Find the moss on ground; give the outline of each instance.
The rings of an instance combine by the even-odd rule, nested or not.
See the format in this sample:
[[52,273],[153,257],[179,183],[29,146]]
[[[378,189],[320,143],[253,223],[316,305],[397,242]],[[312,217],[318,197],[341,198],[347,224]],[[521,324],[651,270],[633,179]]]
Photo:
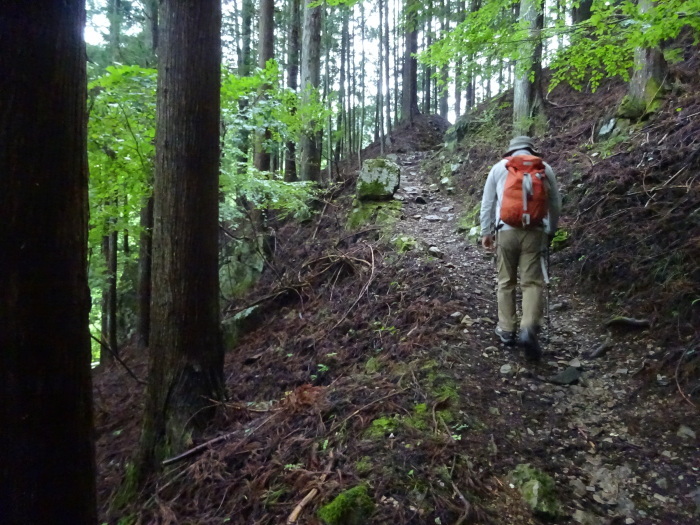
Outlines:
[[364,226],[376,225],[385,226],[389,226],[395,223],[401,215],[402,205],[400,201],[358,201],[356,200],[346,222],[346,228],[349,230],[354,230]]
[[342,492],[326,505],[320,508],[317,514],[320,519],[327,525],[365,525],[369,519],[374,510],[375,504],[369,495],[367,486],[360,485]]

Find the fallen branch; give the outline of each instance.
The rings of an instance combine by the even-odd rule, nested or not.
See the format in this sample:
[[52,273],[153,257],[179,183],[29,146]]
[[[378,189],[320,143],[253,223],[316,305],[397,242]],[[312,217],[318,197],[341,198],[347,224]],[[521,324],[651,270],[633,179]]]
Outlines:
[[603,343],[593,350],[588,356],[591,359],[599,358],[605,355],[609,350],[613,348],[613,344],[611,340],[606,339]]
[[462,516],[458,519],[455,525],[461,525],[467,521],[471,516],[473,508],[469,502],[457,487],[455,483],[451,482],[453,489],[459,497],[462,502],[464,506],[464,512]]
[[310,283],[305,282],[298,283],[282,287],[271,293],[262,297],[257,300],[242,307],[232,310],[228,310],[226,314],[234,315],[267,301],[275,298],[288,292],[295,292],[298,294],[300,289],[310,286]]
[[[296,506],[290,515],[287,520],[287,524],[294,524],[297,520],[306,505],[312,501],[319,492],[319,488],[313,488]],[[325,469],[320,479],[320,483],[324,483],[331,471],[334,463],[334,457],[331,450],[330,456],[330,460]]]
[[[176,456],[163,460],[161,464],[165,466],[171,465],[185,459],[209,449],[213,445],[228,440],[242,431],[239,428],[238,430],[231,432],[205,442],[190,449]],[[233,452],[242,446],[251,436],[275,417],[276,413],[265,419],[262,423],[245,435],[245,436],[231,452]]]
[[388,394],[371,402],[356,410],[348,416],[338,423],[337,423],[331,428],[330,433],[333,433],[336,429],[340,427],[346,422],[353,417],[357,415],[364,410],[377,403],[384,400],[404,392],[408,389],[404,389]]
[[122,365],[122,366],[132,378],[140,384],[145,385],[147,384],[147,382],[139,378],[126,364],[119,356],[117,352],[113,349],[112,349],[110,345],[103,341],[90,334],[90,337],[97,342],[111,354],[118,363]]
[[678,360],[675,371],[675,381],[679,392],[685,401],[693,407],[693,408],[698,409],[698,406],[686,395],[681,386],[679,380],[679,373],[681,364],[685,357],[688,352],[689,352],[690,348],[689,348],[683,352],[681,356]]
[[622,316],[618,316],[608,320],[605,324],[606,327],[619,326],[625,326],[635,328],[646,328],[650,327],[650,321],[646,319],[636,319]]

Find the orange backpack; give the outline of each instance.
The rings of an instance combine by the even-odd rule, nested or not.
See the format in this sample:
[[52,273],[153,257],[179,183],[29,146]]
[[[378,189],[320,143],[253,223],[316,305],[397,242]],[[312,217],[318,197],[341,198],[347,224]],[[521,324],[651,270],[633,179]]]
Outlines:
[[541,226],[548,213],[548,201],[549,187],[545,172],[545,166],[541,158],[531,155],[520,155],[512,157],[506,157],[506,167],[508,173],[504,188],[500,211],[500,220],[506,224],[519,228]]

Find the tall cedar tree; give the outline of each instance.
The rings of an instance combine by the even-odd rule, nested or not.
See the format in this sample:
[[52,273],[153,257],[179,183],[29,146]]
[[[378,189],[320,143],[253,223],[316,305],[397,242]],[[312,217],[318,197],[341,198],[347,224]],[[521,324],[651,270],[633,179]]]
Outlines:
[[[138,315],[136,331],[139,344],[143,346],[149,346],[150,317],[151,281],[152,246],[153,210],[153,196],[149,195],[145,200],[140,215],[141,231],[139,245],[138,280]],[[147,44],[150,48],[151,53],[150,63],[155,64],[159,38],[158,23],[158,0],[148,0],[145,5],[145,16],[148,21],[146,25],[149,38]]]
[[154,187],[153,276],[154,289],[152,293],[149,372],[144,420],[138,460],[139,481],[155,469],[165,455],[180,452],[190,444],[191,436],[198,431],[213,413],[212,400],[221,400],[223,393],[223,351],[219,324],[217,255],[219,132],[221,44],[220,40],[221,10],[220,0],[166,0],[162,3],[160,42],[155,182]]
[[[260,7],[259,32],[259,46],[258,65],[261,69],[265,68],[268,61],[274,58],[274,0],[260,0]],[[271,166],[271,157],[270,153],[266,151],[264,143],[272,138],[271,130],[267,129],[260,132],[256,138],[255,151],[255,156],[254,160],[256,169],[263,171],[269,171]],[[270,85],[263,85],[260,90],[260,94],[261,98],[265,96],[265,92],[270,89]]]
[[[308,101],[313,90],[317,90],[320,84],[320,63],[322,8],[319,4],[314,6],[313,0],[306,0],[304,7],[304,25],[302,35],[301,81],[302,99]],[[306,130],[301,136],[299,145],[300,155],[299,178],[304,181],[320,181],[321,147],[320,132],[312,132],[307,130],[317,123],[311,122],[305,122]]]
[[418,50],[418,28],[417,19],[418,9],[420,4],[415,0],[405,0],[405,21],[406,25],[405,42],[405,49],[403,73],[402,110],[402,121],[413,121],[413,118],[419,114],[418,103],[418,98],[417,61],[416,54]]
[[[298,87],[300,47],[301,13],[301,0],[290,0],[289,5],[290,10],[289,25],[289,35],[288,66],[287,87],[296,92]],[[286,143],[287,153],[285,161],[285,181],[292,182],[297,180],[296,157],[296,142],[290,141]]]
[[41,2],[4,1],[0,27],[0,224],[0,456],[0,520],[4,524],[44,524],[49,523],[92,524],[96,522],[95,479],[89,332],[88,327],[89,297],[86,266],[87,222],[86,98],[85,47],[83,39],[85,0],[53,0]]
[[543,106],[542,85],[542,45],[541,32],[544,20],[544,0],[520,0],[520,20],[525,23],[529,33],[528,41],[521,44],[521,54],[514,86],[513,129],[513,135],[527,135],[531,133],[534,127],[534,119]]
[[[660,48],[636,48],[634,58],[634,72],[629,84],[629,96],[633,106],[638,108],[638,116],[642,116],[657,97],[662,93],[668,70],[668,66]],[[641,13],[645,13],[651,9],[656,2],[652,0],[638,0],[638,8]]]

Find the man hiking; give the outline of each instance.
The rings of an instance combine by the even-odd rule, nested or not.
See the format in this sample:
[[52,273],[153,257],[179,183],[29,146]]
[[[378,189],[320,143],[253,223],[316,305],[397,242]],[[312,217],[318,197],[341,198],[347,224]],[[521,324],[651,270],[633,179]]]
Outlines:
[[544,283],[544,261],[543,254],[556,230],[561,208],[561,199],[553,170],[539,156],[530,137],[518,136],[511,140],[505,157],[492,167],[485,184],[480,214],[482,243],[484,249],[493,250],[496,246],[497,260],[497,288],[498,322],[495,333],[507,345],[515,344],[517,324],[516,309],[516,287],[519,268],[522,296],[522,315],[517,343],[523,346],[527,359],[537,360],[542,356],[537,336],[542,324],[542,294]]

